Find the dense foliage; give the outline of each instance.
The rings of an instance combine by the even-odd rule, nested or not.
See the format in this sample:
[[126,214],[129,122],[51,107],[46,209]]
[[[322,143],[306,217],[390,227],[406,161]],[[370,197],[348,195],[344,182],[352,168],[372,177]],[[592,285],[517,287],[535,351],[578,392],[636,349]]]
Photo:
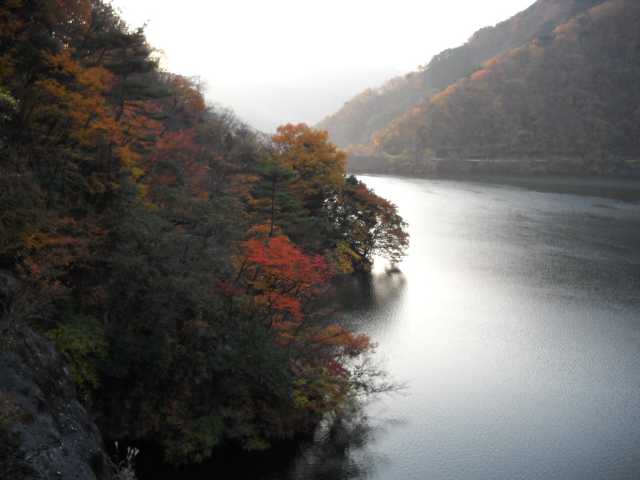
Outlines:
[[20,295],[0,307],[0,318],[9,324],[28,321],[46,334],[66,356],[73,377],[107,439],[144,443],[162,450],[166,460],[176,464],[202,461],[223,445],[256,450],[310,429],[321,416],[338,408],[345,399],[381,388],[365,355],[373,348],[369,339],[332,324],[324,305],[332,276],[369,268],[375,254],[397,262],[407,244],[403,221],[392,206],[345,173],[345,155],[327,140],[327,134],[302,125],[284,126],[269,140],[237,121],[231,113],[208,108],[196,81],[161,71],[142,30],[130,30],[109,5],[99,0],[6,0],[0,6],[0,267],[21,278]]
[[640,149],[640,94],[635,86],[640,80],[640,4],[627,0],[610,0],[574,17],[545,36],[536,38],[526,45],[495,58],[468,77],[449,87],[395,121],[375,138],[380,150],[392,155],[405,157],[405,161],[423,161],[430,158],[580,158],[591,173],[608,173],[616,168],[616,163],[637,159]]
[[508,20],[491,27],[483,28],[475,33],[464,45],[443,51],[417,71],[391,80],[379,89],[369,89],[349,101],[337,112],[321,122],[318,127],[329,131],[332,140],[343,148],[369,144],[377,131],[384,129],[395,119],[410,111],[422,102],[450,85],[472,73],[493,57],[523,45],[535,37],[548,34],[557,26],[583,10],[604,0],[539,0],[527,9]]

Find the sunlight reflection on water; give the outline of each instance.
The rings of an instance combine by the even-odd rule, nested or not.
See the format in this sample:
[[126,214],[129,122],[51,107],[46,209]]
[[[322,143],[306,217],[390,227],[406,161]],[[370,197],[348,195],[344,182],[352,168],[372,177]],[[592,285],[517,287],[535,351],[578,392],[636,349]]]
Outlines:
[[346,290],[345,296],[352,296],[342,321],[370,334],[379,345],[379,356],[393,377],[410,385],[406,394],[384,398],[365,407],[365,426],[357,427],[367,434],[341,448],[339,455],[329,453],[331,441],[318,443],[296,465],[291,479],[474,479],[628,479],[640,477],[640,206],[602,198],[538,192],[508,187],[447,181],[416,180],[385,177],[363,178],[379,194],[394,201],[410,225],[411,246],[400,275],[388,276],[379,267],[367,293]]

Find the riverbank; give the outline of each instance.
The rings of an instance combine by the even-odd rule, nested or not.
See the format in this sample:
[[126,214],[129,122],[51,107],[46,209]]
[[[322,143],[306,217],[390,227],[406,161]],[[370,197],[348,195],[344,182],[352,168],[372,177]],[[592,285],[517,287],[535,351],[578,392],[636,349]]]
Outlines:
[[562,193],[586,196],[592,196],[632,202],[640,202],[640,177],[565,175],[547,175],[481,174],[469,175],[465,174],[453,175],[441,175],[425,174],[421,175],[376,173],[350,171],[353,175],[373,177],[434,180],[447,180],[492,185],[502,185],[540,192],[553,193]]
[[525,185],[533,184],[528,179],[550,179],[550,183],[557,183],[557,179],[566,178],[625,180],[634,180],[640,182],[640,161],[626,158],[610,158],[599,160],[584,158],[560,157],[499,159],[454,159],[428,158],[410,159],[400,156],[368,157],[353,155],[349,158],[348,169],[351,173],[361,175],[388,175],[413,178],[420,178],[466,180],[509,179],[525,179]]

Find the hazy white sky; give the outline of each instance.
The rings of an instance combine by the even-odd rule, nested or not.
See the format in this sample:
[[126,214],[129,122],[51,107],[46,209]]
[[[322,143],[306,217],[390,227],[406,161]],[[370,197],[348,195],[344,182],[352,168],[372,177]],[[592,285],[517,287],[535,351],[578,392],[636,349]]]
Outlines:
[[207,83],[209,99],[232,107],[245,119],[259,128],[272,129],[276,124],[291,121],[315,122],[334,111],[354,94],[367,87],[374,87],[396,74],[409,72],[443,49],[462,44],[477,29],[504,20],[532,4],[534,0],[170,0],[113,0],[132,27],[148,22],[147,35],[152,45],[164,51],[167,69],[188,76],[198,75]]

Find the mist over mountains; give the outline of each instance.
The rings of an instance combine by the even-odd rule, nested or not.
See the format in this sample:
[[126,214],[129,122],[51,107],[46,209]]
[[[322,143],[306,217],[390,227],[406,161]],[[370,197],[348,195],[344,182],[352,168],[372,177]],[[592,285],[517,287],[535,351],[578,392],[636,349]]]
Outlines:
[[393,79],[378,89],[364,91],[318,125],[330,132],[332,140],[352,153],[351,169],[361,171],[414,174],[461,173],[568,173],[623,174],[634,171],[640,148],[637,125],[640,100],[634,87],[640,79],[640,4],[629,0],[540,0],[526,10],[495,26],[481,29],[460,47],[443,51],[418,71]]
[[261,86],[252,86],[248,88],[245,84],[225,85],[207,85],[207,94],[213,100],[225,99],[220,102],[223,106],[232,108],[239,117],[258,130],[269,133],[274,132],[284,119],[291,123],[303,123],[314,124],[318,122],[330,112],[338,109],[350,98],[366,87],[380,83],[390,77],[399,74],[398,70],[391,67],[372,67],[370,68],[355,68],[349,72],[343,69],[315,74],[303,74],[299,78],[280,82],[267,82]]

